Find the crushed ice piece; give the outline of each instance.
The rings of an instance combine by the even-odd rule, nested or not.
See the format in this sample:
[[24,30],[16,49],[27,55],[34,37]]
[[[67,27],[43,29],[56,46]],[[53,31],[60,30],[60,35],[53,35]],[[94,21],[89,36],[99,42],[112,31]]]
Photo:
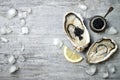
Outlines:
[[2,35],[6,35],[11,33],[12,32],[11,28],[7,27],[2,27],[0,28],[0,32]]
[[103,73],[102,76],[105,80],[107,77],[108,79],[109,75],[108,71],[107,71]]
[[23,45],[22,44],[21,51],[24,51],[25,50],[25,46]]
[[53,40],[53,44],[59,48],[63,46],[63,43],[60,39],[56,38]]
[[27,18],[28,15],[27,12],[23,12],[23,18]]
[[26,18],[27,18],[28,15],[27,12],[21,11],[19,11],[18,16],[19,19]]
[[15,57],[12,55],[10,55],[9,59],[8,57],[8,61],[10,64],[14,64],[16,61]]
[[86,73],[92,76],[93,75],[96,73],[97,69],[95,65],[91,65],[93,66],[88,66],[90,67],[86,68]]
[[26,24],[26,23],[25,19],[20,19],[20,25],[23,26]]
[[10,9],[9,9],[7,13],[7,17],[10,19],[14,17],[18,14],[18,11],[16,9],[12,8]]
[[18,66],[12,65],[9,70],[9,74],[10,72],[11,74],[15,72],[20,68],[16,67]]
[[29,31],[28,27],[22,27],[22,34],[28,34],[29,32]]
[[79,4],[79,8],[84,11],[87,10],[88,7],[87,6],[83,4]]
[[19,11],[26,12],[29,14],[33,13],[32,12],[32,8],[26,7],[24,7],[19,9],[21,10]]
[[32,9],[31,8],[27,8],[26,10],[30,15],[32,13]]
[[22,19],[23,17],[23,15],[21,11],[19,11],[18,16],[18,18]]
[[110,27],[109,29],[105,31],[107,35],[108,34],[117,34],[118,32],[114,27]]
[[9,40],[3,37],[0,37],[0,40],[5,43],[9,42]]
[[114,65],[110,64],[107,65],[107,66],[110,73],[115,73],[116,71],[116,69]]
[[23,55],[19,55],[18,57],[18,61],[23,62],[25,61],[25,57]]
[[17,55],[21,54],[21,52],[16,50],[12,53],[15,55]]

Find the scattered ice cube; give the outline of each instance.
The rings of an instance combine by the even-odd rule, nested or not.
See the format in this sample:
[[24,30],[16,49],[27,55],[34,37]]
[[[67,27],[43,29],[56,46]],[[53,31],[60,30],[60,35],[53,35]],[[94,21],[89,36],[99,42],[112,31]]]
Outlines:
[[18,16],[19,19],[22,19],[23,17],[22,11],[19,11]]
[[9,40],[3,37],[0,37],[0,40],[5,43],[9,42]]
[[23,52],[25,50],[25,46],[23,45],[22,44],[21,51]]
[[20,25],[23,26],[26,24],[26,20],[24,19],[20,19]]
[[102,76],[105,80],[107,77],[108,79],[109,75],[108,71],[107,71],[103,73]]
[[29,31],[28,27],[22,27],[22,34],[28,34],[29,32]]
[[20,62],[24,62],[25,61],[25,57],[23,55],[19,55],[18,58],[19,63]]
[[79,8],[84,11],[87,10],[88,7],[87,6],[83,4],[79,4]]
[[19,19],[26,18],[27,18],[28,15],[27,12],[21,11],[19,11],[18,16]]
[[21,51],[17,50],[16,49],[13,53],[14,56],[17,60],[18,56],[19,55],[21,54]]
[[108,34],[113,34],[113,35],[118,33],[118,32],[114,27],[110,27],[109,29],[105,31],[107,35]]
[[110,64],[107,65],[107,66],[110,73],[115,73],[116,69],[114,65]]
[[32,13],[32,9],[31,8],[27,8],[27,11],[30,15]]
[[12,8],[10,9],[9,9],[7,13],[7,17],[10,19],[14,17],[18,14],[18,11],[16,9]]
[[26,7],[21,7],[23,8],[18,9],[23,12],[27,12],[29,14],[33,13],[32,12],[32,8]]
[[12,65],[9,70],[9,74],[10,72],[11,74],[15,72],[20,68],[16,67],[18,66]]
[[86,73],[92,76],[93,75],[96,73],[97,69],[95,65],[92,65],[87,68],[86,69]]
[[59,48],[61,48],[63,45],[63,43],[60,39],[56,38],[53,40],[53,44]]
[[23,18],[27,18],[28,15],[27,12],[23,12]]
[[10,55],[9,59],[8,57],[8,61],[10,64],[14,64],[16,61],[15,57],[12,55]]
[[0,28],[0,32],[2,35],[6,35],[11,33],[12,32],[11,28],[7,27],[2,27]]

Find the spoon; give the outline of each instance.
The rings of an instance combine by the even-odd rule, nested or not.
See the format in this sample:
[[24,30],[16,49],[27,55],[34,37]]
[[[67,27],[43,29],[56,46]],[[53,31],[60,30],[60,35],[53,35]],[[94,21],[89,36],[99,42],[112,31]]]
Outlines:
[[107,12],[104,16],[104,18],[111,12],[112,12],[114,8],[112,7],[110,7]]

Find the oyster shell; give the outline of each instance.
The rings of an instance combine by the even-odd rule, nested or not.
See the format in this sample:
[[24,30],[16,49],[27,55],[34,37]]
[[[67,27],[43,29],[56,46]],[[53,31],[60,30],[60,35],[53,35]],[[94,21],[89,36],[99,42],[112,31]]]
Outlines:
[[78,51],[82,51],[89,45],[90,41],[90,37],[88,31],[83,22],[83,18],[81,17],[82,16],[74,12],[70,12],[65,15],[64,26],[65,33],[66,33],[68,38],[75,47],[76,50]]
[[116,43],[114,43],[116,42],[108,38],[102,38],[102,39],[93,43],[89,49],[87,53],[87,62],[90,63],[97,63],[102,62],[106,60],[116,51],[118,47]]

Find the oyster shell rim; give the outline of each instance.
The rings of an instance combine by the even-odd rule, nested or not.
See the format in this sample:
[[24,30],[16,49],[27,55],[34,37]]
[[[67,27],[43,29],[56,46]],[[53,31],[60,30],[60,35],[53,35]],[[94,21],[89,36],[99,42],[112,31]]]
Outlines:
[[[85,50],[85,48],[87,48],[89,46],[90,42],[90,36],[89,32],[84,23],[83,20],[82,16],[78,13],[73,11],[68,11],[70,12],[66,12],[64,15],[64,16],[63,20],[64,18],[63,23],[63,28],[66,35],[68,39],[69,41],[70,39],[70,41],[75,48],[76,51],[77,49],[81,52]],[[87,45],[82,46],[84,45],[80,46],[81,45],[77,46],[76,45],[69,36],[66,31],[67,31],[65,28],[66,24],[65,26],[66,22],[66,16],[71,14],[74,14],[79,20],[80,18],[80,21],[83,26],[85,31],[87,31],[88,37],[89,39],[87,43],[85,44]]]
[[[90,64],[95,64],[103,62],[108,60],[112,55],[113,54],[117,51],[118,47],[117,43],[112,39],[105,37],[102,38],[98,40],[93,43],[92,44],[89,48],[86,55],[86,62]],[[110,55],[107,55],[107,57],[97,62],[92,62],[92,63],[88,61],[88,56],[87,58],[89,51],[90,53],[90,49],[97,43],[101,42],[102,40],[106,39],[105,40],[107,39],[111,41],[114,45],[114,49],[108,54]]]

